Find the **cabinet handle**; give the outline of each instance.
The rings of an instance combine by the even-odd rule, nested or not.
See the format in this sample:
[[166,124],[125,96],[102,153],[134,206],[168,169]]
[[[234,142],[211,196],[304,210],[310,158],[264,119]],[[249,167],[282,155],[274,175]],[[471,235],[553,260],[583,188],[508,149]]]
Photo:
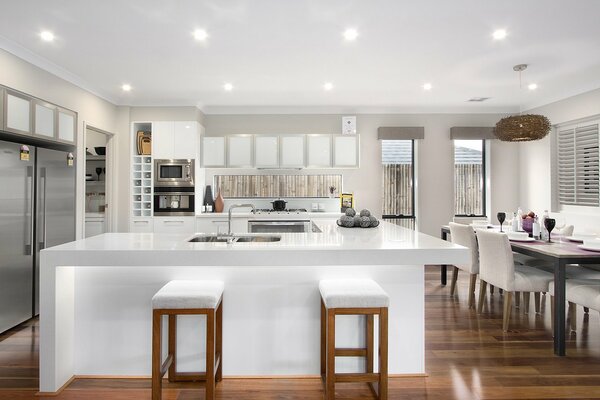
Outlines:
[[147,224],[150,222],[148,221],[133,221],[134,224]]
[[228,221],[217,220],[213,220],[213,221],[210,222],[212,223],[227,223]]
[[178,224],[183,224],[184,222],[185,221],[175,220],[167,220],[169,221],[164,221],[165,224],[171,223]]

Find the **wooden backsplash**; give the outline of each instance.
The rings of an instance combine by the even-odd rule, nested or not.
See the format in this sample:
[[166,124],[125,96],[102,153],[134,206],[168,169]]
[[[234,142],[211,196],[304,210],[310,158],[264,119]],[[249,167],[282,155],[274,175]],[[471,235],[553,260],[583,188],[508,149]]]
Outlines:
[[215,193],[219,188],[224,198],[265,197],[263,198],[286,197],[330,197],[329,187],[335,187],[335,195],[338,196],[342,191],[342,175],[215,175]]

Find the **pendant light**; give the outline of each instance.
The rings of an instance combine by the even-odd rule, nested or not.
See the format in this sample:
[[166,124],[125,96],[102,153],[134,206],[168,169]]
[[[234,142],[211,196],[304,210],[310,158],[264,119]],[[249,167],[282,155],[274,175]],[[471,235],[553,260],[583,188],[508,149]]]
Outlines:
[[[549,119],[543,115],[535,114],[522,114],[519,111],[519,114],[503,118],[497,123],[494,133],[496,137],[502,141],[515,142],[532,141],[542,139],[550,133],[551,125]],[[518,64],[513,67],[514,71],[519,73],[519,85],[521,91],[522,89],[522,72],[527,69],[527,64]]]

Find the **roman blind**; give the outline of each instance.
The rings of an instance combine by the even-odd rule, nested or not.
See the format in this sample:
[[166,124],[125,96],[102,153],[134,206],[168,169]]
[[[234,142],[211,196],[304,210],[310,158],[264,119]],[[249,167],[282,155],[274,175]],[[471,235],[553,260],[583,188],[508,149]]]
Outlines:
[[559,127],[557,131],[557,141],[558,191],[559,201],[561,205],[593,206],[598,207],[600,203],[599,180],[599,131],[600,121],[594,121],[574,125]]

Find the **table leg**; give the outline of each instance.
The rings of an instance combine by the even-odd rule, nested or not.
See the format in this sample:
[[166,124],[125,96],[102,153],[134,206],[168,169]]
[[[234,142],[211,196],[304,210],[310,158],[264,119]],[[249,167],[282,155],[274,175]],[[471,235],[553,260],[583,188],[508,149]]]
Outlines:
[[566,327],[565,304],[566,300],[565,291],[565,284],[566,278],[565,267],[565,263],[559,259],[555,261],[554,270],[554,299],[555,303],[554,312],[554,325],[553,329],[554,333],[554,351],[555,355],[562,356],[566,356]]
[[[447,265],[441,265],[441,285],[446,285],[447,283]],[[447,240],[447,234],[443,229],[441,232],[441,239],[443,240]]]

